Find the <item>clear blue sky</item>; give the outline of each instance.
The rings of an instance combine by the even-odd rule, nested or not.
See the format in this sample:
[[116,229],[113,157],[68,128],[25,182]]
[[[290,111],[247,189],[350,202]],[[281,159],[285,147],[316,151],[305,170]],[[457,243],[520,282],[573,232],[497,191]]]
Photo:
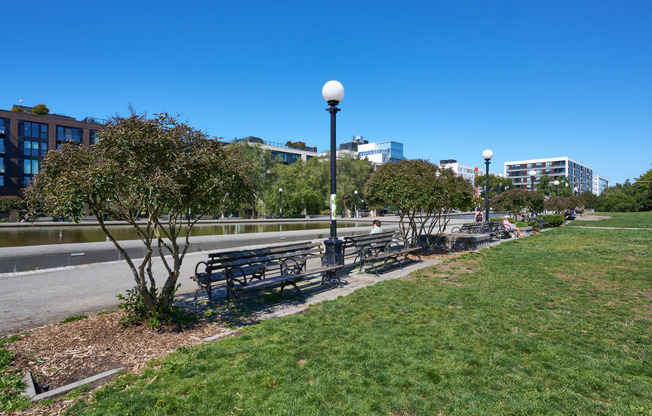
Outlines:
[[370,141],[393,140],[403,142],[407,158],[456,159],[461,163],[483,167],[482,150],[490,147],[495,153],[490,170],[502,172],[503,162],[540,157],[568,156],[592,167],[594,172],[615,182],[637,177],[652,167],[652,0],[524,1],[276,1],[56,1],[2,0],[3,57],[0,69],[0,108],[8,109],[22,99],[25,105],[47,104],[53,112],[78,118],[126,115],[130,104],[139,112],[178,114],[193,126],[226,139],[254,135],[270,141],[302,140],[325,151],[329,146],[329,116],[320,92],[325,81],[339,79],[346,91],[338,118],[338,144],[360,134]]

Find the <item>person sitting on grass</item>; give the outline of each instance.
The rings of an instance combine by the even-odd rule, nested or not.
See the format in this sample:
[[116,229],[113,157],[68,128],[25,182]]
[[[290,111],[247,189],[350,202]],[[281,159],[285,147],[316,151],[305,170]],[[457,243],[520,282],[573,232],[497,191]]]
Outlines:
[[511,231],[516,231],[518,235],[518,237],[522,237],[523,236],[519,229],[513,224],[509,221],[509,216],[505,215],[507,216],[504,216],[503,225],[506,231],[510,232]]

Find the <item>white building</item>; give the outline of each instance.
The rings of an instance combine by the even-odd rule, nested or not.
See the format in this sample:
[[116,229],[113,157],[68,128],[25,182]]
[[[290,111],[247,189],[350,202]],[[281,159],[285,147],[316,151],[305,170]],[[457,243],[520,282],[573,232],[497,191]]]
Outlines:
[[593,180],[593,193],[598,196],[602,194],[609,186],[610,181],[608,179],[598,175],[594,175]]
[[514,184],[515,188],[526,189],[532,189],[531,180],[528,172],[532,170],[536,172],[534,183],[535,189],[539,179],[542,175],[547,175],[553,180],[568,176],[571,185],[575,193],[579,194],[586,191],[594,192],[593,189],[594,176],[592,168],[568,157],[558,157],[554,158],[546,158],[504,162],[504,167],[505,177],[512,179]]
[[385,142],[361,144],[357,145],[358,156],[362,159],[366,159],[376,165],[381,165],[390,162],[397,162],[404,159],[403,152],[403,143],[392,141],[385,141]]

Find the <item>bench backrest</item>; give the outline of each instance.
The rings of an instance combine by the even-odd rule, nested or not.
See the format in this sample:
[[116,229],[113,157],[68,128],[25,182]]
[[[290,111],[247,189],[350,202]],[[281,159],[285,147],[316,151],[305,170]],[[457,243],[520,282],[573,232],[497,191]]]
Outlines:
[[291,244],[280,246],[249,250],[231,251],[225,253],[219,258],[215,257],[207,262],[206,272],[212,272],[236,266],[245,266],[250,264],[254,264],[276,262],[280,262],[284,259],[291,258],[297,258],[305,260],[322,256],[321,243],[317,242],[314,243],[308,242]]
[[383,246],[393,241],[402,240],[401,234],[397,230],[392,232],[386,232],[382,233],[372,234],[364,238],[359,239],[353,242],[354,247],[358,250],[368,246]]

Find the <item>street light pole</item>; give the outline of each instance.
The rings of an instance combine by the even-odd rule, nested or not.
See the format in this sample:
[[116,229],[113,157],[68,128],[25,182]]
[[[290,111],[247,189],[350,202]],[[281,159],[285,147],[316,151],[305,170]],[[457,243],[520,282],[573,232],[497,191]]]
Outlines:
[[553,183],[555,186],[555,198],[559,197],[558,196],[558,185],[561,183],[557,180],[556,179]]
[[358,191],[356,189],[354,192],[355,201],[354,206],[354,217],[356,218],[358,217],[357,202]]
[[485,221],[489,222],[489,169],[490,161],[494,154],[492,150],[487,149],[483,151],[482,156],[485,160],[486,167],[485,188]]
[[282,196],[283,188],[279,188],[279,218],[282,218]]
[[325,246],[326,261],[332,264],[343,264],[342,247],[343,242],[337,239],[336,218],[337,214],[336,187],[336,114],[340,109],[336,107],[344,97],[344,89],[341,83],[332,79],[326,83],[322,89],[322,96],[329,106],[326,110],[330,113],[330,127],[330,136],[331,141],[330,152],[330,238],[324,242]]
[[531,183],[531,190],[534,191],[535,191],[534,180],[535,182],[536,171],[534,170],[530,170],[528,173],[529,177],[530,175]]

